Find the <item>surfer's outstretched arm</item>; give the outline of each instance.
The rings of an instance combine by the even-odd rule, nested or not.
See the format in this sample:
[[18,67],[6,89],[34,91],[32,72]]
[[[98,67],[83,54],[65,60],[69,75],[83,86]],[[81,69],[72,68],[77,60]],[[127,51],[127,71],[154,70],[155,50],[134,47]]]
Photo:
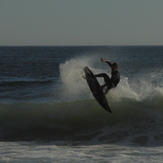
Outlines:
[[112,69],[112,62],[111,64],[108,60],[101,58],[101,61],[104,62],[106,62]]

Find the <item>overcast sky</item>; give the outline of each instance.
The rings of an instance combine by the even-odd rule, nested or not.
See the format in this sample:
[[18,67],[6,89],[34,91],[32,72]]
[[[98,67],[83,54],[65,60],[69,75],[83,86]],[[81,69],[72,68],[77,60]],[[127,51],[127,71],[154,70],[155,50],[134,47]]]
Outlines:
[[163,0],[0,0],[0,45],[38,45],[85,45],[163,45]]

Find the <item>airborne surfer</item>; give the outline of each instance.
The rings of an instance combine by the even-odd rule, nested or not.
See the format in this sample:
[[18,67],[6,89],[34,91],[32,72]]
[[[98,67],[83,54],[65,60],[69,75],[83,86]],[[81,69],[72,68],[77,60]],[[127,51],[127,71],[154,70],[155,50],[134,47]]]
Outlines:
[[100,86],[102,90],[105,94],[111,89],[115,87],[116,87],[120,80],[120,73],[118,71],[118,65],[117,63],[113,63],[113,64],[109,62],[109,61],[102,58],[101,57],[101,61],[106,63],[110,66],[112,71],[111,72],[111,78],[105,73],[96,74],[95,76],[96,78],[99,77],[103,77],[104,79],[105,84],[101,86]]

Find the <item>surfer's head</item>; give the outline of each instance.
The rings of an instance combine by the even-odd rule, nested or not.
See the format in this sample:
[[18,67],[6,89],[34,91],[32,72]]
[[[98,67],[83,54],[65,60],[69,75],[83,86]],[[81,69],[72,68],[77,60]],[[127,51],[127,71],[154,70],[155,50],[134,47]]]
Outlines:
[[118,70],[118,64],[117,63],[113,63],[112,65],[112,69],[115,71]]

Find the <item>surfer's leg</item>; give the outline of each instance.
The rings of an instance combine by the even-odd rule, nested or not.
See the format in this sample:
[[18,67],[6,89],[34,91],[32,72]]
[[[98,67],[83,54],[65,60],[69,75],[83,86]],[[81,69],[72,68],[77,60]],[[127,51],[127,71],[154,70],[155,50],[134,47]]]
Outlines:
[[105,81],[110,80],[109,76],[105,73],[100,73],[102,74],[98,74],[94,76],[97,77],[104,78]]
[[109,90],[112,90],[110,89],[114,88],[113,84],[109,83],[101,86],[100,87],[104,94],[107,94]]
[[114,87],[113,86],[112,84],[109,84],[104,91],[104,94],[107,94],[109,90],[110,90]]
[[110,77],[105,73],[101,73],[94,76],[97,77],[103,77],[105,82],[106,83],[110,82]]
[[95,77],[103,77],[104,79],[105,84],[99,87],[101,88],[101,89],[104,93],[105,94],[112,88],[113,88],[110,77],[105,73],[103,73],[95,75]]
[[95,77],[103,77],[108,74],[104,73],[101,73],[99,74],[95,74]]

